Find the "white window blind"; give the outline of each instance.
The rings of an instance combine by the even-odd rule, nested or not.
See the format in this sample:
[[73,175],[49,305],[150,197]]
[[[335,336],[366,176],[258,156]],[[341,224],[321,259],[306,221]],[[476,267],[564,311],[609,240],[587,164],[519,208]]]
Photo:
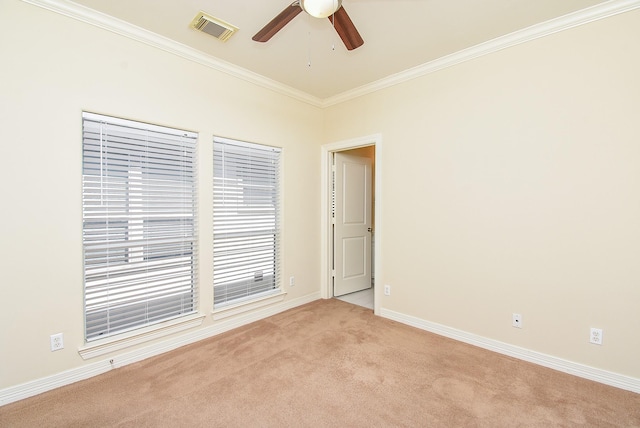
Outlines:
[[213,193],[214,243],[214,306],[256,297],[279,289],[279,211],[280,149],[271,147],[219,138],[214,138],[214,189]]
[[198,137],[195,133],[84,112],[83,117],[83,224],[85,335],[87,341],[108,336],[196,312],[197,290],[196,143]]

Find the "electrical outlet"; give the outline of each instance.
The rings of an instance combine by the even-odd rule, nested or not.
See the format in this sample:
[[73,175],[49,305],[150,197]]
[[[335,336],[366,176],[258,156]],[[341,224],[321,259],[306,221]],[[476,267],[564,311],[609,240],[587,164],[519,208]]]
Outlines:
[[602,345],[603,337],[603,330],[601,329],[595,328],[591,328],[590,331],[590,343],[596,344],[598,345]]
[[289,286],[295,286],[295,277],[293,276],[292,275],[289,279]]
[[50,343],[51,351],[56,351],[64,348],[63,335],[63,333],[59,333],[50,336]]
[[391,292],[391,286],[389,285],[384,285],[384,295],[389,296],[390,296]]
[[512,326],[518,328],[522,328],[522,316],[521,314],[513,313],[512,316]]

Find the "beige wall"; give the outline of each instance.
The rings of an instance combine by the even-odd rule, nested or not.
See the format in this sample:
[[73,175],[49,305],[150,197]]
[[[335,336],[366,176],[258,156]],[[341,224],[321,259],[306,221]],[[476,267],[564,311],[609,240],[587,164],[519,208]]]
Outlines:
[[[200,309],[206,316],[202,330],[216,324],[212,319],[211,137],[217,135],[284,147],[284,278],[296,275],[296,287],[287,288],[287,301],[318,293],[320,286],[320,196],[319,145],[381,132],[383,143],[375,153],[380,162],[382,209],[375,223],[385,225],[379,284],[392,284],[392,295],[381,299],[383,308],[586,365],[640,378],[639,302],[640,298],[640,126],[638,120],[640,93],[640,11],[596,22],[492,54],[322,111],[305,104],[115,34],[15,0],[0,0],[0,102],[1,182],[0,303],[0,390],[87,365],[76,352],[83,343],[81,212],[81,111],[86,110],[198,131],[200,135]],[[604,328],[604,346],[586,343],[590,326]],[[49,334],[65,333],[65,350],[49,352]],[[511,312],[523,314],[524,329],[511,328]]]
[[[81,112],[85,110],[186,129],[199,132],[200,240],[200,310],[206,316],[202,329],[212,325],[212,136],[217,135],[284,147],[284,212],[283,277],[296,276],[296,286],[287,289],[287,301],[319,292],[319,198],[318,149],[322,132],[322,112],[313,107],[143,44],[17,0],[0,1],[0,141],[2,145],[0,176],[2,200],[1,222],[0,317],[0,389],[87,365],[77,352],[83,341],[83,278],[81,228]],[[63,331],[66,349],[52,353],[49,349],[49,335]]]
[[[392,296],[381,296],[382,308],[570,361],[640,379],[640,309],[640,61],[640,12],[635,11],[589,24],[513,47],[327,109],[326,143],[381,132],[384,144],[376,151],[383,187],[376,192],[384,208],[377,218],[378,230],[383,226],[382,275],[375,283],[392,285]],[[589,327],[604,328],[604,346],[588,344]],[[511,327],[511,313],[522,313],[523,329]]]

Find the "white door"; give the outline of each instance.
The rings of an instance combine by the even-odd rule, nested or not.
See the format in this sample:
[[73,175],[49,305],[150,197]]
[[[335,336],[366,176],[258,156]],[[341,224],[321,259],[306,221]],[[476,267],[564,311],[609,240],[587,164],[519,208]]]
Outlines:
[[340,296],[372,287],[371,268],[371,250],[372,166],[372,162],[370,158],[340,153],[335,153],[335,194],[334,253],[334,296]]

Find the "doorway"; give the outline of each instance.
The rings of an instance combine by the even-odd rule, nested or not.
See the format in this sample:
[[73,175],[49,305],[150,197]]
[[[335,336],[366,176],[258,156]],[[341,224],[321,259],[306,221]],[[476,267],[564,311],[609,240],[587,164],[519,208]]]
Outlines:
[[[338,297],[348,302],[372,308],[377,315],[379,309],[375,280],[381,271],[380,261],[381,244],[381,224],[375,220],[379,217],[379,185],[380,149],[381,137],[376,135],[325,145],[322,149],[322,180],[323,188],[322,213],[322,298]],[[369,192],[369,196],[361,192],[360,188]],[[367,185],[367,172],[370,178]],[[336,200],[336,197],[346,199]]]

